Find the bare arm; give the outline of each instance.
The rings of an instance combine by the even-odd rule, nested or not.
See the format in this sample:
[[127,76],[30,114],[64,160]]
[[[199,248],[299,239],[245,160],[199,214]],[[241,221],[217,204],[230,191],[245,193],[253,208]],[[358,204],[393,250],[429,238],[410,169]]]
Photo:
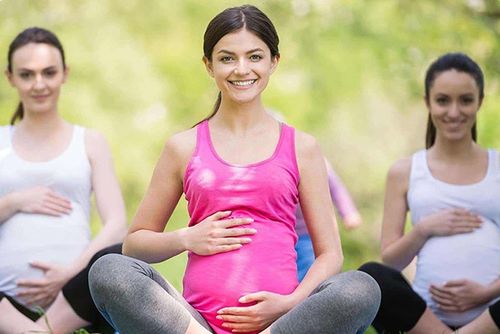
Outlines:
[[19,211],[19,209],[18,205],[16,205],[13,192],[0,197],[0,224],[2,223],[13,215],[17,212]]
[[404,229],[408,208],[406,198],[408,187],[411,164],[411,158],[398,160],[390,169],[387,178],[384,206],[383,224],[381,241],[382,255],[382,259],[384,263],[396,269],[401,270],[405,268],[413,259],[424,244],[427,238],[419,232],[419,229],[413,229],[408,233],[404,234]]
[[335,217],[332,201],[329,195],[327,172],[323,156],[315,139],[308,135],[297,132],[296,137],[297,156],[300,174],[299,195],[301,206],[315,252],[316,258],[305,277],[293,294],[299,300],[305,299],[323,280],[341,271],[343,257],[337,223]]
[[97,131],[89,129],[85,134],[85,143],[92,170],[92,187],[95,195],[98,212],[103,226],[101,230],[75,262],[71,265],[74,275],[86,266],[88,262],[95,253],[104,248],[113,244],[121,242],[125,236],[126,228],[126,220],[125,207],[120,188],[114,169],[110,148],[104,136]]
[[183,151],[185,144],[174,136],[166,144],[154,171],[147,191],[136,213],[124,242],[123,253],[130,256],[149,262],[159,262],[174,256],[186,250],[182,240],[182,230],[170,232],[163,232],[166,225],[181,196],[183,188],[181,170],[187,158]]

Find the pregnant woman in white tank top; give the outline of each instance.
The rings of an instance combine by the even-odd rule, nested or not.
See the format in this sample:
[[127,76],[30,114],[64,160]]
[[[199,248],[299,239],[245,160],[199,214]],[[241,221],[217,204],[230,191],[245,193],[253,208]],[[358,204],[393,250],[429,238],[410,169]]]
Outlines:
[[[47,330],[44,318],[36,323],[26,317],[13,306],[17,303],[28,309],[38,306],[44,308],[53,333],[67,333],[89,324],[88,320],[81,318],[61,291],[66,284],[85,267],[94,254],[104,248],[121,241],[125,233],[126,223],[124,204],[113,168],[110,151],[104,137],[97,131],[70,124],[61,117],[58,111],[58,101],[60,90],[68,75],[62,47],[56,36],[44,29],[30,28],[19,34],[10,46],[6,76],[19,95],[20,103],[10,126],[0,126],[0,294],[0,333],[14,333],[32,330]],[[90,241],[90,195],[94,190],[97,207],[104,227],[94,239]]]
[[[499,301],[500,297],[500,169],[499,156],[496,150],[482,148],[476,141],[476,117],[483,100],[484,82],[482,71],[472,59],[462,53],[451,53],[438,58],[428,69],[425,82],[425,100],[429,113],[426,142],[426,149],[416,153],[411,157],[397,161],[391,168],[388,175],[381,242],[383,262],[391,268],[371,263],[361,267],[378,281],[382,291],[382,304],[373,324],[378,330],[388,333],[449,333],[459,328],[461,334],[476,333],[487,334],[500,333]],[[411,288],[398,272],[409,264],[417,256],[416,276]],[[405,219],[410,210],[413,228],[405,233]]]

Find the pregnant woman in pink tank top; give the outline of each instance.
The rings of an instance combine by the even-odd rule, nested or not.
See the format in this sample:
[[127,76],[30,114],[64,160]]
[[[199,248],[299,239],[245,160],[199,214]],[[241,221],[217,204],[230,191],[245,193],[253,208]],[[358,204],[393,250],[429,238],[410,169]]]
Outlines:
[[[90,272],[91,292],[98,308],[113,326],[122,334],[143,332],[154,333],[362,333],[376,312],[379,302],[379,286],[367,275],[360,272],[339,273],[342,265],[342,253],[331,200],[328,195],[327,175],[321,152],[314,138],[279,122],[266,111],[261,100],[261,95],[279,62],[278,37],[273,25],[266,15],[255,7],[247,5],[224,10],[209,23],[204,38],[204,65],[221,91],[212,114],[193,128],[175,135],[167,142],[155,170],[148,190],[139,208],[124,244],[124,255],[106,256],[95,263]],[[295,209],[299,198],[316,253],[316,260],[301,283],[297,282],[296,256]],[[163,261],[184,251],[189,252],[182,296],[146,263]],[[162,232],[183,193],[188,202],[189,226],[176,231]]]

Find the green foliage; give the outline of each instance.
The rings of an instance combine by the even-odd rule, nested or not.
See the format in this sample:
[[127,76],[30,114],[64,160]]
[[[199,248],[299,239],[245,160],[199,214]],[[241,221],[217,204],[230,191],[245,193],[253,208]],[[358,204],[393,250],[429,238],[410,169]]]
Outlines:
[[[430,62],[445,51],[462,51],[470,55],[482,65],[486,75],[486,98],[479,116],[479,140],[484,146],[498,147],[500,143],[500,96],[498,92],[500,84],[499,2],[494,0],[459,1],[451,0],[392,1],[336,0],[250,1],[263,9],[275,23],[280,36],[281,62],[266,91],[265,101],[270,108],[283,112],[291,124],[316,136],[322,145],[324,152],[355,197],[365,222],[364,226],[352,232],[341,231],[345,256],[345,269],[355,268],[363,262],[378,258],[378,242],[386,171],[393,161],[423,147],[426,117],[426,110],[422,100],[424,71]],[[0,54],[6,55],[8,45],[18,32],[29,26],[43,26],[56,32],[64,44],[71,73],[61,98],[60,110],[66,119],[103,131],[112,147],[116,167],[126,200],[129,218],[133,215],[143,195],[166,138],[177,131],[190,127],[210,111],[217,92],[201,61],[203,32],[209,20],[224,7],[242,4],[238,1],[213,1],[65,0],[2,0],[0,4]],[[17,103],[17,96],[5,80],[0,82],[0,124],[6,124]],[[157,267],[180,288],[185,255]],[[184,202],[175,212],[168,228],[184,226],[188,220]],[[0,66],[6,66],[4,57]]]

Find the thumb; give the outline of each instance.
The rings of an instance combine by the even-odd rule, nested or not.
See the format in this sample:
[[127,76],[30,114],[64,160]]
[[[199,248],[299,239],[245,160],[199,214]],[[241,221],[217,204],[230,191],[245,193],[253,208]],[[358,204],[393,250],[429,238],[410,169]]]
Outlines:
[[246,303],[264,301],[267,297],[267,293],[265,292],[254,292],[256,293],[252,293],[242,296],[238,301],[241,303]]

